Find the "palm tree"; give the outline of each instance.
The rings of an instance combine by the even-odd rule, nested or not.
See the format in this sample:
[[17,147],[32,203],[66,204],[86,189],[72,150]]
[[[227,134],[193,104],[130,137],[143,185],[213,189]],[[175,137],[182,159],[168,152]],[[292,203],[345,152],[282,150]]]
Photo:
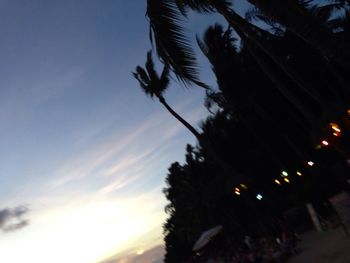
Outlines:
[[[182,26],[182,15],[186,15],[187,10],[190,9],[200,12],[212,12],[216,11],[224,17],[228,23],[238,34],[242,38],[248,38],[267,55],[305,92],[322,107],[326,105],[325,99],[321,97],[317,91],[307,83],[304,80],[293,68],[288,65],[287,60],[279,56],[273,51],[268,42],[267,38],[271,37],[269,33],[253,25],[244,19],[230,8],[230,2],[225,0],[148,0],[147,4],[147,14],[150,20],[151,34],[155,41],[157,52],[161,60],[170,65],[175,74],[186,83],[193,83],[198,84],[198,73],[194,53]],[[294,98],[289,98],[291,102]],[[289,92],[285,91],[286,95]]]
[[[272,96],[273,89],[269,90],[265,90],[263,94],[258,93],[262,86],[270,86],[270,82],[274,83],[274,87],[278,89],[287,101],[289,97],[296,98],[293,100],[299,102],[299,98],[292,94],[284,94],[285,89],[288,91],[280,77],[264,58],[244,39],[242,48],[239,51],[234,45],[235,39],[231,37],[231,29],[224,32],[222,26],[218,25],[207,28],[202,41],[197,36],[197,42],[201,50],[211,63],[213,72],[215,73],[219,88],[222,93],[222,96],[226,96],[230,108],[229,111],[234,115],[241,126],[248,130],[267,151],[273,156],[277,157],[266,137],[266,132],[259,132],[264,126],[269,130],[272,126],[274,132],[283,133],[280,129],[280,121],[276,118],[276,114],[272,114],[258,103]],[[282,104],[277,101],[271,102],[270,104],[288,114],[289,126],[296,126],[307,134],[309,129],[304,122],[302,122],[293,109],[290,109],[288,105]],[[311,117],[303,105],[295,105],[305,117]],[[251,62],[257,62],[262,67],[250,66]],[[264,73],[268,76],[271,82],[262,75]],[[247,51],[252,56],[247,56]],[[259,121],[264,120],[264,125]],[[250,78],[251,74],[256,77]],[[261,69],[263,73],[258,73]],[[267,134],[271,134],[270,130]]]
[[[152,98],[156,97],[163,106],[180,122],[200,141],[201,137],[200,133],[191,125],[170,107],[163,96],[164,92],[168,87],[170,82],[169,73],[169,67],[166,63],[160,76],[159,75],[154,68],[154,64],[152,58],[152,54],[150,50],[147,54],[147,59],[145,64],[145,68],[140,67],[142,66],[137,66],[135,72],[133,72],[133,75],[138,81],[145,94]],[[224,172],[233,176],[238,183],[242,183],[242,180],[248,180],[238,172],[229,164],[222,160],[216,152],[213,147],[211,142],[206,142],[209,151],[208,154],[211,159],[218,165],[221,167]]]
[[137,79],[142,89],[146,95],[152,98],[156,97],[163,106],[180,122],[196,137],[199,138],[200,135],[198,131],[185,120],[170,107],[166,101],[163,95],[165,91],[168,87],[170,82],[169,75],[169,66],[165,65],[162,72],[160,77],[154,68],[154,64],[152,58],[152,54],[150,50],[147,54],[147,60],[145,64],[145,69],[138,65],[135,72],[133,72],[133,76]]
[[[219,86],[229,89],[237,85],[237,81],[229,80],[233,74],[237,77],[244,74],[237,71],[242,66],[231,62],[237,60],[239,55],[236,49],[232,44],[232,40],[230,36],[231,33],[228,29],[224,34],[222,27],[218,25],[214,27],[210,27],[206,32],[203,43],[197,36],[197,42],[201,49],[212,65],[213,70],[217,78]],[[287,100],[291,103],[302,113],[309,123],[312,123],[314,118],[311,114],[309,109],[305,107],[297,96],[294,95],[284,83],[276,72],[272,69],[270,64],[267,62],[265,57],[261,57],[260,53],[251,41],[242,33],[237,29],[240,34],[244,45],[261,69],[269,78],[274,85]],[[257,108],[250,94],[242,94],[243,96],[237,96],[234,103],[235,105],[239,104],[245,106],[252,104],[251,106]],[[245,76],[242,86],[249,86],[248,81],[249,76]],[[263,113],[261,110],[259,113]]]
[[263,1],[259,0],[249,0],[250,3],[257,7],[269,17],[275,20],[284,26],[289,30],[319,50],[323,55],[332,60],[336,61],[349,69],[350,69],[350,53],[348,47],[349,43],[336,39],[332,34],[306,7],[301,1],[291,0],[286,0],[282,1],[278,0],[267,0]]

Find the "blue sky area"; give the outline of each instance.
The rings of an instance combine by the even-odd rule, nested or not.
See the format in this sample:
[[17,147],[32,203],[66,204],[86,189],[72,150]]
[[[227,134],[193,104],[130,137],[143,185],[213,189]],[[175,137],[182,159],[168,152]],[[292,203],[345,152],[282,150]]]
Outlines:
[[[193,136],[165,111],[157,101],[152,101],[143,94],[131,74],[136,65],[144,63],[146,53],[150,46],[148,36],[148,24],[145,16],[146,0],[125,1],[119,0],[70,0],[54,1],[34,0],[30,1],[0,0],[0,124],[0,241],[1,261],[9,263],[33,262],[40,263],[91,263],[104,262],[113,263],[162,262],[162,223],[166,216],[163,208],[166,202],[161,192],[169,165],[174,161],[183,161],[186,143],[195,143]],[[197,87],[186,89],[173,82],[166,96],[170,105],[195,126],[208,114],[203,105],[203,90]],[[214,16],[191,15],[189,20],[190,34],[202,33],[206,26],[220,19]],[[202,64],[204,79],[212,84],[216,83],[206,64]]]

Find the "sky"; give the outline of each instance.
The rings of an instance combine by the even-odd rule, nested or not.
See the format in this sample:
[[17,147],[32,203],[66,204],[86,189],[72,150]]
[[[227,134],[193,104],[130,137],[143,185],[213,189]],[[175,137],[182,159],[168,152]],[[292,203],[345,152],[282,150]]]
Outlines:
[[[166,217],[164,210],[166,201],[162,193],[168,166],[175,161],[183,162],[186,143],[196,144],[193,136],[163,109],[159,103],[148,98],[142,93],[131,74],[136,65],[144,63],[146,54],[150,47],[148,35],[148,23],[145,16],[146,0],[123,1],[119,0],[65,0],[57,1],[35,0],[30,1],[0,0],[0,176],[0,261],[10,263],[34,262],[67,263],[114,263],[161,262],[164,251],[162,240],[162,224]],[[186,89],[174,81],[165,96],[174,109],[198,129],[200,121],[209,114],[203,106],[204,91],[196,87]],[[192,15],[188,26],[192,37],[221,18]],[[202,64],[202,78],[212,84],[216,83],[207,65]]]

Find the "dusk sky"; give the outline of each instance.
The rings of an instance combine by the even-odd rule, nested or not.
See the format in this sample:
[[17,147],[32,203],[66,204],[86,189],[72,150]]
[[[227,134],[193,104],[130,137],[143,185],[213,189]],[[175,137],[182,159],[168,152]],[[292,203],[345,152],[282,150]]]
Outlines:
[[[148,35],[148,23],[145,16],[146,0],[64,0],[58,1],[36,0],[27,1],[0,0],[0,120],[1,124],[0,135],[0,261],[8,263],[34,262],[39,263],[156,262],[162,262],[162,225],[166,217],[164,211],[165,199],[162,193],[168,166],[175,161],[183,162],[186,143],[195,143],[193,136],[183,127],[157,102],[145,97],[131,73],[136,65],[144,63],[147,51],[150,47]],[[196,127],[207,114],[203,104],[203,90],[197,87],[186,89],[173,82],[165,96],[171,106]],[[190,35],[201,34],[208,24],[213,24],[216,18],[196,15],[189,18]],[[202,75],[209,84],[215,84],[214,78],[204,64]]]

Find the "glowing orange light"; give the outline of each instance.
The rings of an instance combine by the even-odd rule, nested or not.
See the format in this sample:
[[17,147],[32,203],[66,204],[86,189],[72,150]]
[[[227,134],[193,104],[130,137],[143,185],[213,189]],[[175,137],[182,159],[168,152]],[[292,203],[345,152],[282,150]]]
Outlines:
[[298,176],[302,176],[302,173],[299,171],[296,172]]
[[278,180],[276,179],[274,180],[276,184],[281,185],[281,182]]
[[284,178],[284,181],[288,183],[290,183],[290,180],[288,178]]
[[341,129],[340,129],[338,124],[334,123],[330,123],[331,128],[336,132],[339,133],[341,132]]
[[237,187],[234,188],[234,192],[236,195],[240,195],[241,193],[239,188]]
[[338,135],[340,134],[335,132],[332,134],[336,137],[340,136]]
[[330,144],[325,140],[324,140],[321,142],[324,146],[328,146]]

